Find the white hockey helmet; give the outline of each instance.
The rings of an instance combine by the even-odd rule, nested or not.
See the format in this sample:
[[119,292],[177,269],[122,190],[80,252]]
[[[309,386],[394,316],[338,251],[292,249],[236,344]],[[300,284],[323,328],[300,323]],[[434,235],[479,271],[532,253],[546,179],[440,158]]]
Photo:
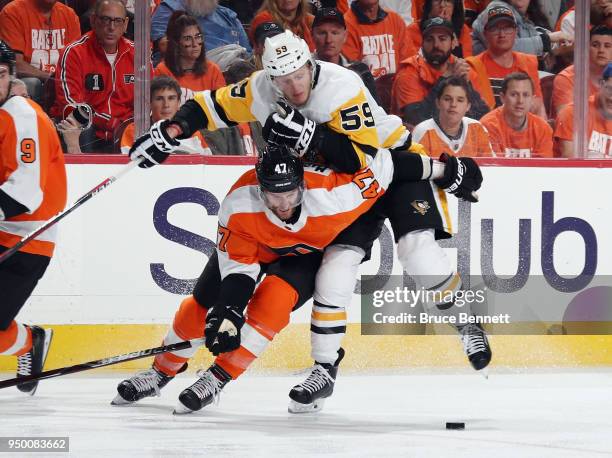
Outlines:
[[302,67],[309,62],[313,62],[309,48],[306,42],[301,38],[292,33],[289,29],[284,31],[285,32],[266,38],[262,58],[262,64],[268,78],[272,80],[276,77],[286,75],[292,73]]

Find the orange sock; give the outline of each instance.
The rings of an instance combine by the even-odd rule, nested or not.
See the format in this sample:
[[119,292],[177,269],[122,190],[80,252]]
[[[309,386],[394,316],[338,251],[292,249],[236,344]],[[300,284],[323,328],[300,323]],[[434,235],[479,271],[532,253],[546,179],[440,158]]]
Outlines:
[[32,347],[32,340],[30,328],[13,320],[7,329],[0,332],[0,355],[9,355],[20,356],[28,352]]
[[289,322],[289,316],[298,299],[298,295],[294,288],[278,277],[272,275],[265,278],[257,288],[246,310],[246,321],[241,332],[241,345],[237,350],[223,354],[216,358],[215,362],[236,380],[264,350],[277,333],[281,331]]
[[[192,295],[183,300],[175,315],[172,327],[164,339],[163,344],[166,345],[192,339],[204,337],[205,318],[207,310],[198,303]],[[156,356],[153,364],[154,368],[170,376],[175,376],[182,367],[195,353],[197,349],[191,348],[187,349],[163,354]]]

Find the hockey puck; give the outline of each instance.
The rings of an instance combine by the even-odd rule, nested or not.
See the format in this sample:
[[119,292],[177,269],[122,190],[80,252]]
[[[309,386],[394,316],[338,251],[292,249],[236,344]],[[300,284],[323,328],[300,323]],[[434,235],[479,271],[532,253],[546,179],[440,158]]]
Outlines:
[[453,430],[461,430],[465,429],[465,423],[461,422],[447,422],[446,425],[446,429]]

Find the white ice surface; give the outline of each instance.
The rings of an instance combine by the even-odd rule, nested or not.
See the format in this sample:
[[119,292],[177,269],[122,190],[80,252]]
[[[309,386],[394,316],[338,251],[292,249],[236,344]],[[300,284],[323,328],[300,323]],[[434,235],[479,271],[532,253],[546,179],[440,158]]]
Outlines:
[[[247,376],[227,386],[217,406],[211,406],[196,414],[175,417],[171,414],[179,392],[196,380],[194,375],[182,374],[164,389],[161,398],[147,399],[134,406],[114,407],[109,405],[121,376],[78,376],[57,378],[42,382],[35,397],[29,399],[12,387],[0,391],[0,436],[70,436],[70,456],[159,457],[179,456],[242,457],[248,456],[321,457],[365,456],[413,457],[555,457],[612,456],[612,373],[608,371],[491,374],[488,380],[474,374],[340,375],[335,392],[319,414],[293,415],[287,413],[287,390],[304,376]],[[445,430],[446,421],[466,422],[464,431]]]

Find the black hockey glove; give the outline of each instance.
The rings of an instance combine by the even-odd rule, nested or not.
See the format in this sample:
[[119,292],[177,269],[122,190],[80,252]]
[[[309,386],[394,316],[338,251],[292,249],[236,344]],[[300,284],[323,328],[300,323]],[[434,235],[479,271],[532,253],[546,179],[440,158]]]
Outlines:
[[172,151],[176,149],[179,145],[178,141],[168,136],[166,132],[166,128],[170,121],[168,120],[162,120],[152,125],[148,132],[139,137],[134,143],[130,149],[129,156],[131,160],[138,160],[144,158],[138,166],[142,168],[149,168],[164,162]]
[[449,193],[453,194],[458,198],[471,202],[478,202],[478,195],[474,192],[481,187],[483,179],[479,166],[472,158],[459,158],[443,152],[438,161],[445,163],[446,167],[443,177],[434,181],[435,184]]
[[264,138],[267,142],[286,145],[295,149],[301,157],[308,152],[314,146],[313,139],[315,138],[316,124],[315,122],[305,117],[297,110],[292,107],[286,102],[282,100],[277,102],[277,112],[270,114],[267,119],[262,131]]
[[240,331],[244,323],[244,317],[239,311],[232,307],[214,306],[209,309],[206,317],[205,338],[205,345],[214,356],[218,356],[219,354],[236,350],[240,345]]

